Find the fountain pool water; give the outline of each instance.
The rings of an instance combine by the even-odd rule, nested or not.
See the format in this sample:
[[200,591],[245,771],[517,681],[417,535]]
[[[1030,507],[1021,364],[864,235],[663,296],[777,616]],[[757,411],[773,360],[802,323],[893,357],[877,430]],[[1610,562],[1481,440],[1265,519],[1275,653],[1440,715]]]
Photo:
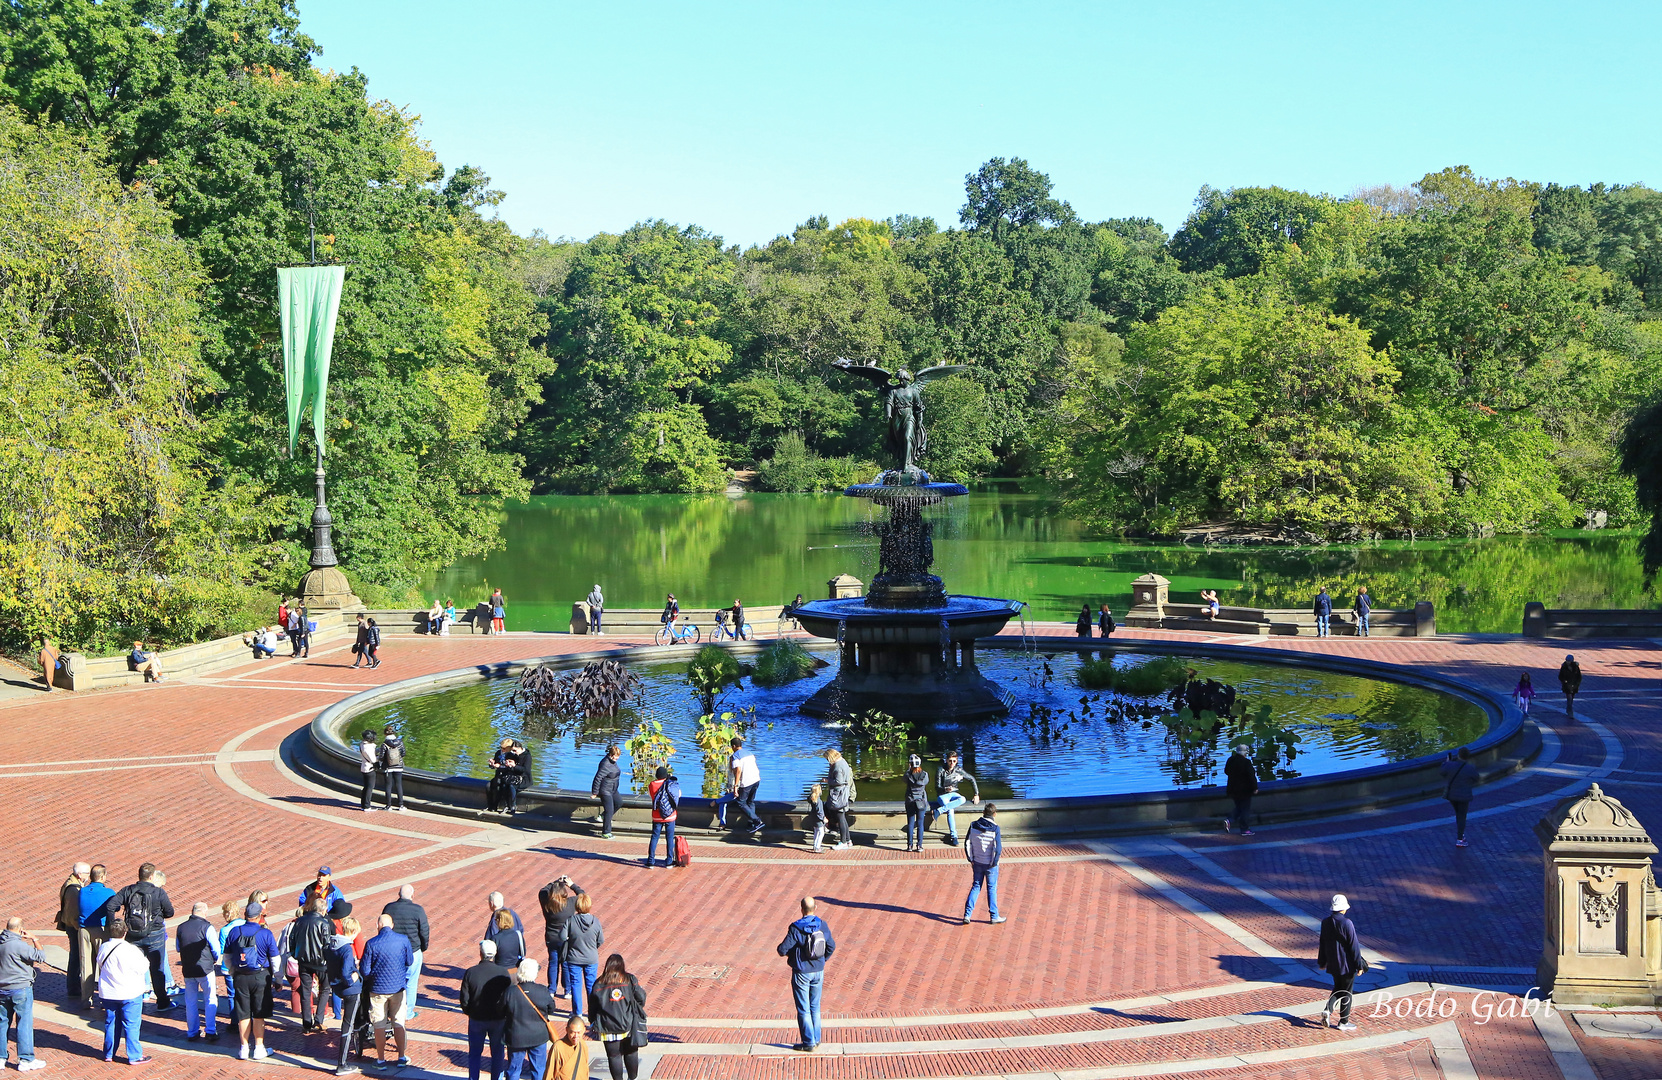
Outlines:
[[[944,749],[958,749],[988,798],[1039,798],[1192,788],[1219,782],[1230,739],[1221,732],[1186,752],[1173,744],[1151,700],[1082,689],[1075,681],[1083,650],[1042,644],[1033,654],[1017,648],[981,648],[976,655],[983,674],[1005,687],[1014,704],[1005,720],[935,718],[915,726],[931,771]],[[487,757],[503,735],[522,737],[532,746],[538,787],[587,791],[596,763],[608,741],[623,742],[641,719],[657,720],[678,748],[672,762],[689,794],[716,794],[720,768],[706,770],[694,738],[698,708],[684,680],[686,661],[652,663],[649,653],[635,653],[627,663],[644,678],[644,690],[632,709],[611,723],[565,724],[523,714],[506,702],[518,680],[488,680],[395,701],[352,718],[353,729],[396,723],[404,733],[408,766],[442,775],[487,776]],[[1235,686],[1252,713],[1267,705],[1274,723],[1299,735],[1296,755],[1266,769],[1265,779],[1302,777],[1406,760],[1471,742],[1485,732],[1488,720],[1483,708],[1454,696],[1385,680],[1277,664],[1182,656],[1199,675]],[[875,751],[858,747],[840,723],[803,714],[802,704],[831,685],[837,670],[834,646],[814,650],[829,663],[812,676],[771,689],[746,681],[723,700],[722,710],[756,709],[747,743],[759,757],[763,799],[799,798],[824,772],[823,749],[838,745],[856,765],[862,801],[898,799],[905,750]],[[1115,648],[1116,666],[1141,664],[1151,657]]]

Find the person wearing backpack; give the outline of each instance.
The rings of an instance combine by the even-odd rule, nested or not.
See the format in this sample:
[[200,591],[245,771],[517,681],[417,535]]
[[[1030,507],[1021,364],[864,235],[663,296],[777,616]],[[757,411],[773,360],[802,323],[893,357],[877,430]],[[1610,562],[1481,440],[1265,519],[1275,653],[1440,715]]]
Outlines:
[[302,1034],[324,1031],[324,1013],[328,998],[328,953],[334,933],[333,923],[326,916],[327,903],[324,897],[314,895],[305,905],[305,914],[291,925],[289,936],[290,950],[297,964],[301,1006]]
[[910,756],[908,769],[904,772],[907,851],[912,852],[923,852],[924,819],[929,806],[929,800],[927,792],[928,776],[919,755],[914,754]]
[[1477,768],[1470,760],[1470,751],[1464,746],[1457,751],[1448,755],[1441,767],[1440,774],[1446,781],[1444,797],[1451,805],[1454,811],[1457,836],[1455,846],[1463,848],[1468,846],[1465,836],[1467,817],[1474,790],[1479,778]]
[[972,869],[972,884],[966,900],[963,918],[963,923],[969,925],[984,882],[986,886],[990,923],[1004,923],[1006,918],[999,913],[997,901],[997,888],[1002,845],[1001,831],[995,820],[996,805],[989,803],[984,806],[981,817],[971,824],[965,835],[964,850]]
[[[403,776],[405,748],[393,724],[386,724],[383,729],[383,739],[380,749],[380,761],[384,799],[387,811],[404,812]],[[393,792],[396,788],[397,794],[397,807],[393,807]]]
[[244,909],[245,921],[230,934],[224,955],[229,959],[232,975],[235,1019],[239,1038],[239,1059],[263,1059],[269,1056],[263,1041],[265,1024],[272,1014],[274,998],[272,983],[275,975],[273,963],[279,952],[276,938],[265,925],[264,904],[252,901]]
[[166,1012],[176,1007],[167,991],[166,952],[166,920],[174,917],[174,909],[165,891],[153,882],[157,869],[153,863],[146,862],[139,867],[138,881],[117,893],[106,902],[106,910],[112,915],[119,911],[124,912],[126,940],[137,946],[149,958],[156,1013]]
[[663,766],[658,766],[648,792],[652,807],[652,829],[646,868],[655,868],[655,852],[660,834],[664,835],[666,843],[665,867],[673,866],[675,854],[675,828],[681,791],[678,780]]
[[792,972],[792,987],[801,1042],[792,1049],[812,1053],[819,1044],[821,1032],[821,1000],[825,965],[834,952],[836,944],[827,924],[815,914],[816,900],[810,896],[800,901],[801,917],[790,925],[787,935],[777,948],[778,955],[785,957]]

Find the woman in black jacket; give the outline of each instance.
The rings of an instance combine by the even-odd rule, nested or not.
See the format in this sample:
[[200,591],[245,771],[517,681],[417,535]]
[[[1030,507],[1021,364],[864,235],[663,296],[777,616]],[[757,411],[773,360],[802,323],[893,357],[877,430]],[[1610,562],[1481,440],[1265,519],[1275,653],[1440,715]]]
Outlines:
[[1235,803],[1235,812],[1233,818],[1226,818],[1225,825],[1226,832],[1230,831],[1232,823],[1240,825],[1240,835],[1245,836],[1253,835],[1248,822],[1251,801],[1258,788],[1258,778],[1246,744],[1237,746],[1225,765],[1226,793]]
[[496,945],[496,963],[512,971],[526,955],[526,949],[523,932],[514,927],[514,913],[507,907],[498,910],[493,918],[493,926],[489,937]]
[[646,996],[637,979],[627,971],[621,954],[608,955],[604,969],[589,996],[589,1018],[593,1035],[605,1045],[612,1080],[636,1080],[639,1068],[638,1052],[647,1042]]
[[620,755],[619,747],[614,744],[609,746],[599,763],[591,787],[591,795],[601,802],[602,810],[602,839],[613,839],[612,828],[613,817],[618,804],[620,771],[618,763]]
[[517,814],[517,799],[520,789],[529,785],[532,772],[531,757],[529,750],[522,742],[515,740],[511,751],[513,764],[503,771],[507,801],[507,814],[511,816]]
[[549,954],[551,967],[548,982],[551,990],[561,993],[565,983],[564,962],[566,926],[576,909],[576,898],[585,891],[567,876],[562,875],[539,891],[539,901],[545,920],[545,945]]
[[911,852],[922,852],[925,817],[929,807],[927,791],[928,775],[919,756],[914,754],[910,758],[909,767],[903,775],[905,782],[905,799],[907,850]]
[[1078,637],[1087,638],[1092,637],[1093,625],[1093,617],[1088,602],[1082,608],[1076,621],[1076,633]]

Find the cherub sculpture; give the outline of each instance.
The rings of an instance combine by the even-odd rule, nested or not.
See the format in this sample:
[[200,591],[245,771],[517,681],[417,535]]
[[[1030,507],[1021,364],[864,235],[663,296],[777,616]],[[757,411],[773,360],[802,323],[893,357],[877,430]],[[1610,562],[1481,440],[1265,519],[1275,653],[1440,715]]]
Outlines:
[[924,406],[920,390],[930,382],[969,370],[965,365],[938,365],[923,369],[914,374],[905,369],[893,370],[840,358],[832,364],[840,370],[872,381],[884,394],[885,415],[888,421],[884,447],[900,461],[900,472],[909,478],[920,473],[916,463],[927,448],[927,437],[923,421]]

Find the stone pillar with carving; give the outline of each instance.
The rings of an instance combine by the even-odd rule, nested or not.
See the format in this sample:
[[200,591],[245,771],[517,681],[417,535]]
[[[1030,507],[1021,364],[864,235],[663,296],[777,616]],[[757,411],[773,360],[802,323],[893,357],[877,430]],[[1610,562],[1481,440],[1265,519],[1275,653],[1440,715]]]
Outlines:
[[1131,582],[1133,599],[1124,622],[1127,627],[1152,628],[1157,629],[1162,626],[1164,605],[1168,602],[1169,580],[1155,573],[1146,573]]
[[1649,955],[1647,908],[1654,907],[1651,857],[1659,851],[1640,822],[1619,802],[1592,784],[1586,794],[1561,801],[1534,828],[1544,850],[1544,946],[1537,973],[1538,984],[1560,1004],[1654,1005],[1657,1001],[1651,977],[1657,962]]

